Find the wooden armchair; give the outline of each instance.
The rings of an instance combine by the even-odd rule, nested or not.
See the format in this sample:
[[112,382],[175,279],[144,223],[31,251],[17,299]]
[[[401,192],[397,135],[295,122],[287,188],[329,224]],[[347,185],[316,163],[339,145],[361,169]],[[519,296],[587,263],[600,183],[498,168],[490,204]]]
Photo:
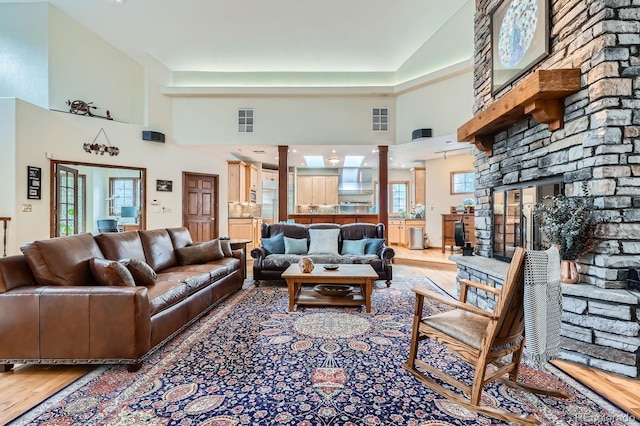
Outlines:
[[[444,397],[469,409],[497,419],[524,424],[540,424],[536,417],[511,413],[506,410],[480,405],[482,391],[485,384],[498,380],[512,387],[530,392],[564,398],[570,397],[565,392],[541,388],[517,382],[518,373],[524,347],[524,306],[523,302],[525,249],[517,248],[513,256],[502,290],[467,280],[461,280],[460,296],[458,301],[422,288],[413,288],[416,298],[412,336],[408,360],[402,365],[410,372],[426,385]],[[428,338],[434,339],[446,347],[474,368],[473,384],[470,386],[417,358],[419,342]],[[467,303],[467,291],[471,287],[497,295],[497,302],[493,313]],[[422,318],[425,297],[452,306],[453,310]],[[470,397],[466,397],[444,387],[428,376],[425,372],[452,386],[457,388]]]

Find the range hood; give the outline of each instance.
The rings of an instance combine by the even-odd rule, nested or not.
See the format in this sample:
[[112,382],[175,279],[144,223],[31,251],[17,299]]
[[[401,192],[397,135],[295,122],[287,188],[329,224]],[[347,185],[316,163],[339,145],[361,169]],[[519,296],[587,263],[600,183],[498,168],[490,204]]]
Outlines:
[[373,173],[371,168],[357,168],[343,168],[339,169],[338,194],[341,195],[369,195],[373,193]]

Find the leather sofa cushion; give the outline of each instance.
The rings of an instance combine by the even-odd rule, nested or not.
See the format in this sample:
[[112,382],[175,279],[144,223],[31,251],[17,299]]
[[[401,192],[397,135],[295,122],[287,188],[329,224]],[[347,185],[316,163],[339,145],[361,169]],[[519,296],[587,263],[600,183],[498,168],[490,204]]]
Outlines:
[[218,238],[204,243],[178,248],[175,250],[177,259],[179,265],[184,265],[201,264],[221,259],[224,257]]
[[99,247],[91,234],[87,233],[31,242],[20,247],[37,281],[41,285],[78,286],[96,284],[89,266],[89,260],[93,257],[104,257]]
[[359,240],[365,238],[379,238],[381,237],[378,233],[377,225],[369,224],[357,223],[352,224],[346,224],[341,226],[341,232],[343,240]]
[[0,258],[0,294],[18,287],[38,285],[24,256],[20,255],[15,255],[2,258]]
[[141,260],[135,259],[124,259],[119,261],[125,265],[128,270],[137,284],[145,285],[150,285],[155,284],[157,277],[156,272],[145,262]]
[[158,229],[156,230],[144,230],[138,231],[141,240],[145,255],[146,263],[150,265],[157,273],[167,268],[178,265],[177,264],[174,248],[167,229]]
[[145,254],[140,237],[137,231],[127,231],[129,232],[115,233],[103,233],[95,236],[95,240],[102,251],[105,258],[113,260],[130,259],[138,259],[144,261],[145,259]]
[[151,316],[152,316],[178,303],[186,298],[188,294],[187,284],[183,280],[186,274],[176,273],[168,273],[166,274],[161,274],[155,284],[146,287],[148,290],[149,303]]
[[135,286],[136,284],[132,275],[129,271],[126,266],[117,261],[99,258],[91,258],[89,262],[90,268],[94,278],[100,285],[109,286]]
[[193,241],[189,232],[188,228],[184,227],[178,228],[168,228],[167,231],[171,239],[173,245],[175,249],[188,246],[193,244]]
[[305,238],[309,238],[308,230],[307,226],[299,224],[281,224],[272,224],[265,228],[269,231],[269,235],[262,235],[263,238],[272,237],[278,234],[283,234],[285,237],[298,239]]

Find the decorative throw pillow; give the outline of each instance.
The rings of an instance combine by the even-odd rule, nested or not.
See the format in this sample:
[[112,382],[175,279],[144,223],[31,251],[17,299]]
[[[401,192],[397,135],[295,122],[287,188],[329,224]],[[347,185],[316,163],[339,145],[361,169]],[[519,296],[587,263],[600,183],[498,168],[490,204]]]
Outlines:
[[201,264],[221,259],[224,257],[219,239],[215,239],[204,243],[179,248],[175,250],[177,259],[180,265]]
[[367,239],[362,239],[360,240],[343,240],[342,246],[342,250],[341,255],[364,255],[365,251],[365,246]]
[[310,229],[309,232],[310,237],[309,254],[333,254],[338,255],[338,238],[340,233],[340,229]]
[[364,240],[366,241],[365,245],[365,254],[377,254],[377,253],[383,245],[385,241],[385,239],[368,238]]
[[270,238],[261,238],[263,248],[270,254],[284,254],[285,252],[284,234],[280,233]]
[[307,254],[307,238],[298,239],[290,238],[283,236],[285,249],[284,252],[286,254]]
[[125,266],[116,261],[93,257],[89,261],[90,270],[94,278],[100,285],[109,286],[134,286],[136,285],[133,277]]
[[230,240],[226,239],[227,240],[220,239],[220,245],[223,253],[225,257],[233,257],[233,252],[231,246]]
[[141,260],[137,259],[125,259],[120,261],[127,269],[133,277],[134,281],[138,284],[146,286],[155,284],[157,277],[156,272],[145,262]]

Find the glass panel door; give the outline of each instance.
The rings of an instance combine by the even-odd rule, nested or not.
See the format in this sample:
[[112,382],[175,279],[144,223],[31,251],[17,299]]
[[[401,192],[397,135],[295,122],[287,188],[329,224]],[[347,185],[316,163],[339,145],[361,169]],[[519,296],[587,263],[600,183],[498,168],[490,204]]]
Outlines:
[[78,211],[77,207],[78,203],[78,171],[74,169],[62,166],[59,166],[57,170],[57,184],[56,193],[57,205],[56,209],[57,215],[57,219],[56,236],[63,236],[72,235],[78,233],[78,222],[77,217]]

